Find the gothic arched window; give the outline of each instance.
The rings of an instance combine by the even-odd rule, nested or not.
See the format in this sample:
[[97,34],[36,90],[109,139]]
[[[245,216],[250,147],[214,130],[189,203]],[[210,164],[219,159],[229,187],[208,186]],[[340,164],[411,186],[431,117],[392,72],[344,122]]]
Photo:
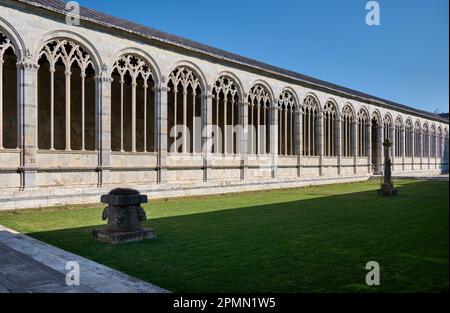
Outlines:
[[397,117],[395,121],[395,156],[397,157],[401,157],[402,155],[403,135],[402,137],[403,129],[403,125],[402,121],[400,117]]
[[333,102],[329,101],[324,105],[323,120],[324,142],[324,155],[328,157],[332,157],[337,156],[336,141],[336,136],[337,110],[336,106]]
[[419,121],[416,121],[414,128],[414,156],[417,157],[421,157],[422,155],[422,148],[421,139],[422,135],[421,126]]
[[270,137],[269,133],[270,129],[270,114],[269,109],[271,106],[270,99],[270,95],[266,87],[260,84],[257,84],[251,88],[248,98],[249,105],[248,110],[248,150],[250,154],[267,154],[270,149],[269,142],[270,144]]
[[169,151],[173,152],[190,153],[201,153],[201,131],[202,127],[201,98],[202,92],[199,80],[196,74],[189,68],[184,66],[180,66],[171,73],[168,80],[168,86],[170,90],[168,92],[168,143]]
[[437,132],[437,136],[436,151],[436,157],[438,158],[442,158],[442,152],[443,134],[442,129],[439,125]]
[[430,129],[430,157],[434,158],[435,157],[437,156],[436,151],[436,129],[434,125],[432,125]]
[[423,135],[422,133],[423,139],[423,157],[429,157],[430,153],[430,144],[429,131],[428,124],[424,124],[423,127]]
[[358,132],[357,130],[358,136],[358,156],[361,157],[367,157],[368,155],[368,147],[370,143],[369,132],[370,123],[369,116],[366,110],[362,109],[358,114]]
[[294,132],[295,126],[297,122],[295,118],[296,105],[293,94],[289,91],[283,91],[280,96],[278,100],[279,113],[278,124],[278,155],[296,155],[295,143],[294,136]]
[[351,107],[347,105],[343,108],[341,118],[342,122],[341,126],[342,154],[345,157],[349,157],[354,156],[354,152],[352,148],[354,141],[354,134],[353,129],[354,119],[354,115]]
[[5,148],[14,149],[19,146],[17,135],[18,126],[17,101],[17,70],[16,66],[17,62],[16,49],[10,39],[0,31],[0,150]]
[[302,140],[303,144],[303,155],[308,156],[318,156],[318,151],[317,147],[318,143],[318,134],[319,132],[318,127],[319,109],[319,105],[315,98],[311,96],[307,96],[303,102],[302,111],[302,126],[303,136]]
[[113,151],[144,152],[155,152],[155,113],[154,78],[148,63],[140,57],[132,54],[126,54],[118,58],[113,66],[112,78],[113,78],[112,88],[111,111],[111,145]]
[[392,120],[390,116],[391,115],[386,114],[383,120],[383,130],[384,140],[388,139],[392,140],[393,139],[392,128]]
[[412,121],[409,119],[407,119],[405,125],[405,156],[408,157],[412,157],[413,155],[413,128]]
[[96,95],[95,88],[95,72],[91,58],[85,49],[78,44],[66,39],[54,39],[47,42],[40,51],[39,57],[38,84],[38,149],[77,150],[95,150],[96,125],[95,114],[95,99]]
[[212,116],[212,123],[217,127],[214,135],[215,141],[213,147],[213,153],[234,154],[238,153],[239,131],[238,125],[241,125],[240,118],[240,100],[237,85],[231,77],[227,76],[221,76],[216,81],[212,90],[213,95]]

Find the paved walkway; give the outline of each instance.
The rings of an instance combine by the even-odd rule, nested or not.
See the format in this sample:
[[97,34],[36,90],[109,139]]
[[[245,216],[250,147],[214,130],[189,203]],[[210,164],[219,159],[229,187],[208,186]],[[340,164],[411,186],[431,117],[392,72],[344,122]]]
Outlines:
[[[106,293],[159,293],[168,291],[97,263],[16,232],[0,225],[0,293],[95,293],[99,292]],[[80,266],[80,286],[69,286],[65,283],[67,274],[66,265],[68,261],[76,261]]]
[[83,286],[67,286],[65,283],[65,275],[55,270],[36,261],[28,256],[0,243],[0,293],[43,293],[48,292],[71,293],[76,293],[81,292],[92,293],[96,292],[94,289]]

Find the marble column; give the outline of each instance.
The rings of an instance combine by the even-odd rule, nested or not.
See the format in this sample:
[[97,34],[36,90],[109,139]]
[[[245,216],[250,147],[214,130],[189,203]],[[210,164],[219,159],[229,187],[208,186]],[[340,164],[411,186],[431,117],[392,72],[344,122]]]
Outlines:
[[333,127],[334,127],[335,131],[336,152],[337,160],[337,174],[341,176],[342,167],[342,163],[341,165],[342,159],[342,140],[341,131],[342,121],[341,117],[337,117]]
[[280,108],[276,105],[273,105],[269,111],[270,117],[269,133],[270,135],[269,142],[271,162],[271,174],[272,178],[277,178],[278,158],[278,126],[279,120],[278,122],[279,112]]
[[384,129],[383,125],[379,125],[377,128],[377,163],[376,165],[377,169],[377,173],[379,174],[383,173],[384,155],[384,148],[383,144],[384,140]]
[[163,184],[167,182],[167,167],[168,145],[168,92],[171,90],[167,87],[166,87],[164,81],[155,88],[156,103],[155,110],[155,114],[157,122],[157,127],[155,136],[155,140],[157,151],[157,184]]
[[405,169],[405,148],[406,140],[405,136],[406,136],[405,132],[405,128],[403,127],[401,127],[401,148],[402,166],[402,171],[406,170]]
[[302,146],[303,144],[302,139],[303,133],[302,126],[302,122],[303,114],[300,108],[296,108],[294,113],[295,115],[294,132],[294,136],[295,152],[297,155],[297,177],[301,177],[301,168],[302,150]]
[[215,157],[212,152],[213,142],[213,115],[212,117],[213,109],[213,99],[214,97],[211,91],[208,91],[202,100],[201,108],[202,112],[202,116],[204,116],[204,128],[202,131],[202,146],[203,164],[204,172],[203,176],[205,182],[210,181],[211,179],[212,172],[210,168],[212,162],[211,158]]
[[[249,134],[248,123],[248,108],[250,104],[246,101],[243,101],[240,106],[241,127],[240,128],[241,135],[239,141],[240,152],[239,150],[240,156],[241,180],[245,180],[248,174],[247,172],[248,170],[247,166],[248,164],[248,138]],[[243,99],[248,99],[245,95]]]
[[314,131],[318,134],[317,139],[316,145],[317,149],[317,154],[319,157],[319,176],[323,176],[323,163],[324,151],[324,147],[323,138],[324,140],[323,131],[323,114],[321,111],[317,116],[317,122],[315,126],[315,130]]
[[97,113],[98,127],[96,136],[98,139],[99,158],[98,171],[99,175],[98,180],[98,185],[103,186],[109,184],[111,181],[110,175],[111,165],[111,87],[112,79],[106,66],[105,65],[100,74],[96,76],[97,104],[96,107],[98,108]]
[[18,81],[20,86],[19,93],[20,119],[17,123],[20,123],[20,134],[21,162],[20,166],[21,182],[21,190],[36,187],[37,161],[37,121],[38,117],[37,96],[37,73],[39,65],[30,57],[18,62],[17,66],[19,73]]
[[351,135],[352,133],[351,140],[352,140],[351,147],[353,153],[354,163],[354,173],[356,176],[357,171],[357,167],[358,149],[358,141],[359,139],[357,135],[357,130],[359,126],[359,122],[358,121],[354,121],[351,126]]
[[392,142],[392,145],[390,151],[391,151],[392,169],[393,174],[395,171],[396,166],[395,159],[395,154],[396,140],[395,131],[395,127],[393,124],[390,128],[390,134],[391,134],[390,138]]
[[366,126],[366,141],[365,139],[366,145],[366,151],[368,163],[368,167],[367,169],[369,174],[372,173],[372,131],[372,127],[370,122],[368,122],[368,124]]
[[413,171],[415,168],[415,138],[416,134],[413,128],[411,131],[412,136],[411,141],[411,148],[410,148],[412,153],[411,154],[411,167]]

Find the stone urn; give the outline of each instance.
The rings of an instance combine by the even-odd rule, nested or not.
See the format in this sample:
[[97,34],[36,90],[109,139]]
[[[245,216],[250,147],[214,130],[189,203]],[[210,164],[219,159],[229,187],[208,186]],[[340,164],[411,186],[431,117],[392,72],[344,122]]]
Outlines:
[[93,237],[97,240],[110,243],[118,243],[136,241],[144,239],[151,239],[156,237],[156,232],[152,229],[141,227],[141,222],[146,221],[146,213],[140,204],[148,202],[147,196],[139,193],[139,191],[133,189],[117,188],[112,190],[107,194],[101,196],[101,202],[109,205],[104,210],[102,216],[102,220],[107,220],[107,225],[103,230],[93,230]]

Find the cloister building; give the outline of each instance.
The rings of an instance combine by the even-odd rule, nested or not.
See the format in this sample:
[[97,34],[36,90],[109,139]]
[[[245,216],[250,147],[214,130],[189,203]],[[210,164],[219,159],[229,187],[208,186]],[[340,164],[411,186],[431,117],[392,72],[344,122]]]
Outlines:
[[90,203],[98,201],[99,195],[117,186],[130,186],[155,197],[218,193],[366,180],[383,171],[383,140],[389,138],[392,142],[393,174],[439,174],[448,170],[448,118],[416,109],[227,52],[82,7],[78,23],[69,23],[65,2],[57,0],[0,0],[0,209],[54,205],[65,203]]

